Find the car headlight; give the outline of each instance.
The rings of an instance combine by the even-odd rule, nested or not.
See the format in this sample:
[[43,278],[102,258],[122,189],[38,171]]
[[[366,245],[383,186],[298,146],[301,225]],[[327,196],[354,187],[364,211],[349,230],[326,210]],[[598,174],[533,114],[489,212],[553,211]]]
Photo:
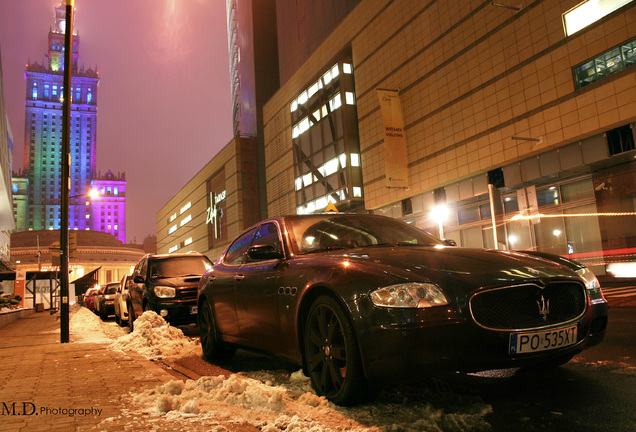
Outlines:
[[605,300],[600,284],[598,280],[592,271],[585,267],[583,267],[575,271],[584,281],[591,302],[594,303],[604,302]]
[[411,282],[409,283],[397,284],[377,289],[371,293],[371,299],[374,305],[383,307],[400,308],[421,308],[444,305],[448,304],[448,300],[438,286],[430,283]]
[[164,298],[171,298],[175,297],[176,293],[176,292],[175,288],[171,287],[163,286],[155,286],[154,288],[154,292],[157,297]]

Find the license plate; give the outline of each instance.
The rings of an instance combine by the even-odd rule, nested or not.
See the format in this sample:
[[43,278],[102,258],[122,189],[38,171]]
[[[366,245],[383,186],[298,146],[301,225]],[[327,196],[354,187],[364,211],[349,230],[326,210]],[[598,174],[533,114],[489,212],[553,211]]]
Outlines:
[[197,306],[191,306],[190,309],[190,313],[193,314],[197,314],[198,308]]
[[575,325],[570,327],[546,331],[536,332],[516,333],[510,334],[509,353],[510,355],[544,351],[563,347],[575,344],[577,341],[577,326]]

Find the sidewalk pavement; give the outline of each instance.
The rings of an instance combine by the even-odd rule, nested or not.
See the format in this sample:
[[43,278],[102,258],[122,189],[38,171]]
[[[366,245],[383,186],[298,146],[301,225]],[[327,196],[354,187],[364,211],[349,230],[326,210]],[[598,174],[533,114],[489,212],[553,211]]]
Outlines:
[[[71,332],[70,343],[61,344],[59,316],[36,312],[0,328],[0,369],[2,376],[0,383],[0,431],[53,431],[97,430],[102,431],[149,430],[158,428],[157,419],[148,414],[128,412],[131,391],[135,392],[159,386],[176,378],[156,364],[136,354],[110,350],[107,343],[82,343],[77,335]],[[179,430],[178,425],[164,425],[159,430]]]

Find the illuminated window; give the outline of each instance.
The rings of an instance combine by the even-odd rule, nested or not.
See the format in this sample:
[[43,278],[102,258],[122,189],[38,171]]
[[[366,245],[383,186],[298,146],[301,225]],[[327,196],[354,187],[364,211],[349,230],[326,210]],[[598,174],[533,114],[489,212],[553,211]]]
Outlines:
[[303,91],[298,98],[298,104],[301,105],[302,105],[307,102],[308,98],[308,95],[306,91]]
[[191,202],[189,202],[183,206],[180,210],[180,214],[181,214],[188,210],[191,206]]
[[574,70],[575,83],[577,88],[585,86],[636,64],[636,38],[625,43],[620,46],[606,52],[595,58],[575,67]]
[[590,25],[634,0],[586,0],[563,14],[563,23],[566,36],[569,36]]
[[340,108],[341,104],[340,93],[338,93],[329,101],[329,105],[330,109],[332,112]]
[[191,215],[187,215],[180,223],[180,226],[182,226],[186,224],[192,220],[192,216]]
[[192,241],[192,237],[189,238],[184,241],[184,245],[186,246],[192,243],[193,239]]
[[170,234],[174,233],[177,229],[177,225],[176,224],[172,226],[168,229],[168,234]]

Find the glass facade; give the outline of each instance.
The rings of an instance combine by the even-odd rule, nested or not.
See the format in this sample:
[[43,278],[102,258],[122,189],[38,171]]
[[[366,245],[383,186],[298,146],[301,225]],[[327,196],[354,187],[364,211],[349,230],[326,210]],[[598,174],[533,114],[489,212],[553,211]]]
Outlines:
[[290,109],[292,120],[292,136],[294,152],[296,210],[298,214],[308,214],[325,209],[330,202],[335,203],[339,210],[352,210],[363,207],[362,184],[362,173],[360,163],[360,149],[358,137],[353,75],[353,66],[348,62],[339,62],[324,72],[318,80],[312,83],[291,102]]

